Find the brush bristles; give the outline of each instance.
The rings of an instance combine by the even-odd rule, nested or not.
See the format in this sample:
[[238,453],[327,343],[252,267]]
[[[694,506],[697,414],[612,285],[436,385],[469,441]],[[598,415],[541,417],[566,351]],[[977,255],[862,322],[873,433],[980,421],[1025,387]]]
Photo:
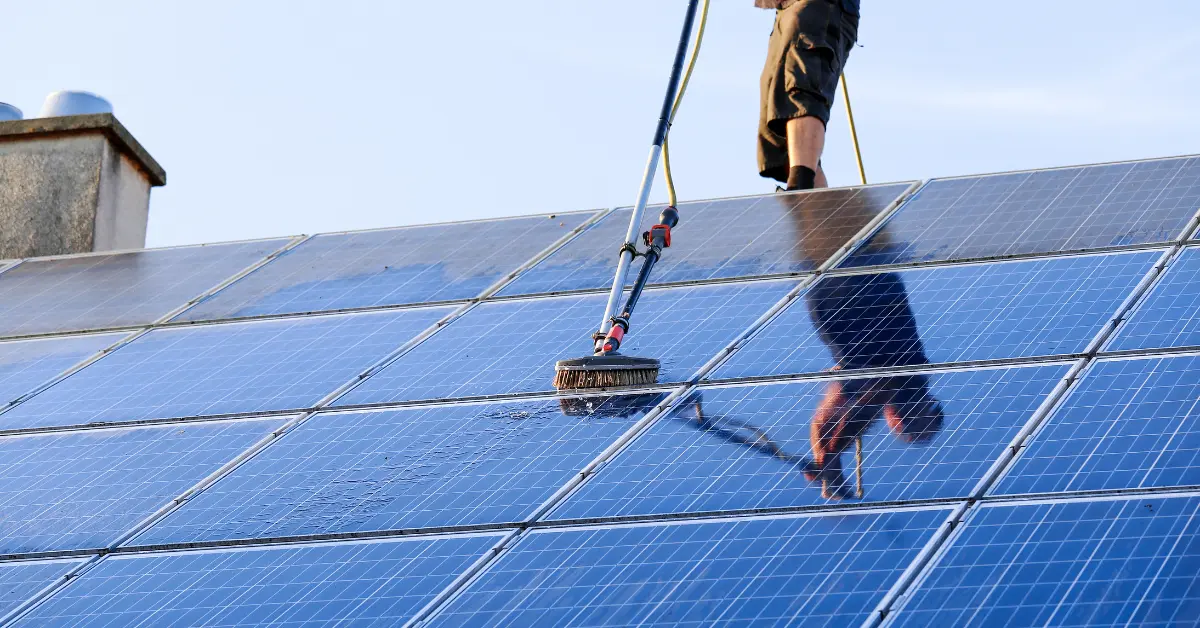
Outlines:
[[638,369],[605,370],[599,371],[575,370],[557,370],[554,380],[554,385],[557,390],[570,389],[582,389],[619,387],[654,384],[659,372],[659,368],[642,368]]

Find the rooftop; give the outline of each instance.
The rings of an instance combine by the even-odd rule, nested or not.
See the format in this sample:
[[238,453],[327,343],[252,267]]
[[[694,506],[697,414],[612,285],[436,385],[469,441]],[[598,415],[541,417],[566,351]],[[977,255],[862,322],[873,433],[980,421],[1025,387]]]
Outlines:
[[1174,158],[689,202],[623,349],[664,362],[658,385],[560,395],[551,388],[554,361],[588,352],[629,211],[621,208],[183,247],[0,261],[0,624],[378,623],[571,625],[761,623],[900,625],[1185,623],[1195,620],[1200,500],[1197,411],[1200,386],[1200,156]]

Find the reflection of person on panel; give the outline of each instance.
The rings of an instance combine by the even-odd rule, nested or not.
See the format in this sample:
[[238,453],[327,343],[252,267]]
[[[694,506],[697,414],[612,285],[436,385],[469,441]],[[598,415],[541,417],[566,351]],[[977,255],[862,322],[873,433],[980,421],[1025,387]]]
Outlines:
[[[823,277],[804,293],[814,327],[834,358],[834,370],[911,366],[928,364],[904,285],[897,273],[875,273]],[[907,375],[829,382],[826,393],[813,418],[810,435],[813,458],[804,472],[809,481],[820,480],[825,498],[844,498],[851,494],[842,470],[841,455],[882,415],[896,436],[907,442],[921,443],[930,441],[941,428],[944,418],[940,403],[930,393],[925,375]],[[855,217],[830,216],[828,206],[805,202],[806,195],[780,195],[779,200],[787,204],[800,242],[796,248],[815,269],[845,246],[848,235],[860,231],[871,217],[860,216],[861,224],[846,224]],[[877,234],[875,242],[886,242],[886,233]]]

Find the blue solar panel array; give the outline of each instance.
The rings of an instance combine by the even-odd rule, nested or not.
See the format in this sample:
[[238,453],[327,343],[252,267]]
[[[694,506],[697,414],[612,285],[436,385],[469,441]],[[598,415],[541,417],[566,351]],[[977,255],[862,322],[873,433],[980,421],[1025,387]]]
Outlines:
[[184,306],[196,298],[283,247],[288,240],[268,240],[251,242],[130,252],[110,255],[89,255],[43,260],[30,260],[0,274],[0,336],[14,336],[148,324]]
[[39,625],[106,626],[124,625],[299,626],[364,625],[401,626],[498,541],[495,534],[432,539],[306,545],[249,549],[110,556],[25,618],[25,623]]
[[584,212],[130,253],[22,261],[0,274],[0,625],[575,625],[1200,625],[1200,574],[1195,528],[1200,506],[1200,249],[1184,240],[1200,215],[1200,157],[1148,161],[687,203],[680,226],[640,306],[622,351],[663,361],[657,386],[555,394],[553,362],[588,353],[628,211]]
[[187,311],[180,318],[193,321],[255,315],[292,313],[473,298],[541,251],[584,224],[592,213],[580,213],[314,236],[212,298]]
[[1144,496],[1140,498],[985,505],[972,514],[946,552],[895,617],[894,626],[1191,626],[1200,621],[1200,592],[1196,583],[1200,552],[1200,499],[1193,497],[1164,498]]

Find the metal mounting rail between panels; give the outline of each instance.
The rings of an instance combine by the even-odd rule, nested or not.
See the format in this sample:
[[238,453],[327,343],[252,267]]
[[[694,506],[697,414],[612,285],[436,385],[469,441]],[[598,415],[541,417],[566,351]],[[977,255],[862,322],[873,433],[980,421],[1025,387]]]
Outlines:
[[909,200],[917,194],[928,184],[929,180],[914,181],[914,182],[887,206],[861,228],[841,247],[818,267],[817,273],[826,272],[834,268],[860,247]]
[[306,238],[298,236],[284,246],[238,273],[203,292],[195,298],[160,317],[148,325],[133,328],[130,334],[86,358],[30,391],[5,404],[0,406],[0,416],[17,406],[124,346],[147,334],[212,293],[219,290],[258,267]]
[[1174,246],[1174,240],[1157,242],[1053,251],[1029,252],[940,260],[929,260],[840,268],[831,270],[827,274],[840,276],[870,274],[949,267],[978,266],[999,263],[1065,258],[1073,258],[1125,253],[1164,250]]
[[239,272],[199,295],[174,311],[156,321],[155,325],[162,325],[181,315],[198,304],[207,300],[226,288],[256,271],[281,256],[313,238],[313,235],[294,236],[290,241],[280,248]]
[[18,259],[16,260],[6,261],[5,265],[0,267],[0,275],[1,275],[8,271],[21,265],[26,260],[22,259]]
[[513,546],[526,531],[522,529],[516,529],[500,540],[464,572],[448,585],[402,626],[406,628],[422,624],[438,610],[442,608],[452,600],[471,583],[478,579],[504,552]]
[[943,546],[945,541],[958,527],[969,506],[966,502],[962,502],[953,509],[912,561],[899,576],[862,624],[863,628],[875,628],[886,619],[893,604],[909,587],[912,582],[921,574],[926,566]]
[[70,569],[51,583],[37,592],[8,613],[0,617],[0,627],[10,625],[46,600],[90,570],[104,558],[100,555],[92,555],[91,559],[84,561]]
[[609,208],[597,211],[587,220],[558,239],[505,276],[483,290],[475,299],[480,300],[486,299],[492,296],[510,284],[526,271],[539,264],[601,220],[611,214],[615,209]]

